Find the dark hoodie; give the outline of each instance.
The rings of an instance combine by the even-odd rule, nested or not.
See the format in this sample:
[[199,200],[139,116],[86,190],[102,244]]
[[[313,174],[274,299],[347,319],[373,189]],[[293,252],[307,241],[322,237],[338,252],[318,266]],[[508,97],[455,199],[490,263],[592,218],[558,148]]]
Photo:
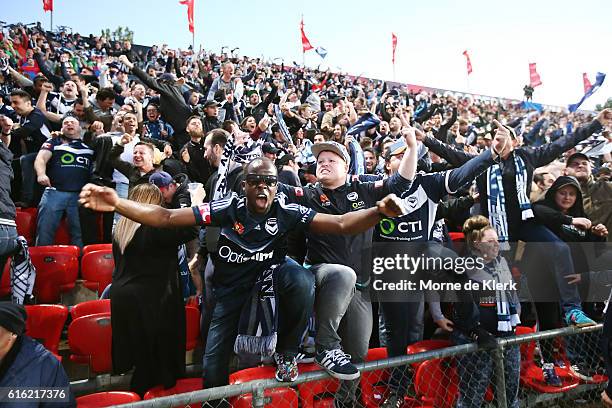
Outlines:
[[[597,241],[601,239],[592,235],[590,231],[584,231],[572,225],[573,218],[578,217],[587,218],[584,211],[582,195],[579,182],[573,176],[559,176],[545,194],[545,198],[535,203],[532,207],[536,220],[544,225],[564,241],[568,242],[589,241]],[[575,204],[565,213],[562,212],[555,202],[555,195],[557,191],[566,185],[570,185],[576,188],[577,194]]]
[[174,209],[187,207],[191,207],[191,195],[188,189],[188,185],[190,182],[186,174],[180,173],[173,177],[174,182],[177,184],[177,189],[173,197],[172,202],[169,207]]

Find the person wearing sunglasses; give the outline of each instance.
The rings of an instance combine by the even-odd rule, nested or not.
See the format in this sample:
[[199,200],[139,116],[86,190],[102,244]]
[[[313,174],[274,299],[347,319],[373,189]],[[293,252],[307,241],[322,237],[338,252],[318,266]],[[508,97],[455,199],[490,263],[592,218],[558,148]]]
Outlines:
[[268,158],[256,158],[244,168],[244,198],[234,194],[227,198],[213,201],[195,207],[172,210],[158,206],[136,203],[118,197],[114,190],[89,184],[83,188],[80,197],[81,204],[97,211],[115,211],[139,223],[156,227],[176,227],[197,225],[221,227],[217,253],[211,255],[216,272],[213,278],[213,289],[216,301],[206,347],[204,383],[207,388],[228,384],[229,361],[238,332],[242,309],[250,298],[257,278],[269,268],[275,267],[274,289],[279,311],[275,360],[277,364],[276,378],[280,381],[294,381],[297,377],[297,363],[295,358],[301,338],[314,303],[315,281],[313,274],[286,256],[286,237],[290,230],[304,229],[316,234],[358,234],[370,229],[384,216],[391,217],[402,214],[397,196],[387,195],[370,208],[341,215],[322,214],[300,205],[285,203],[285,195],[277,195],[278,181],[277,169]]

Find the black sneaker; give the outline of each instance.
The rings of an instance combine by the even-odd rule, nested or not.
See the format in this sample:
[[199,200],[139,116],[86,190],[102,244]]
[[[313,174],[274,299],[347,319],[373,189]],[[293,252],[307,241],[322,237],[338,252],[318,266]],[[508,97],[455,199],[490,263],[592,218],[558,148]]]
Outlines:
[[393,394],[390,394],[385,400],[380,407],[383,408],[399,408],[403,405],[404,401],[404,399],[397,395]]
[[296,355],[296,359],[298,364],[313,363],[315,360],[315,353],[307,351],[301,351]]
[[480,326],[477,326],[469,332],[468,337],[477,343],[480,348],[489,349],[495,348],[497,345],[497,341],[495,337],[490,333],[486,330]]
[[323,368],[333,377],[342,380],[353,380],[359,378],[360,374],[359,370],[350,362],[350,356],[346,354],[340,349],[326,350],[322,351],[316,355],[315,360],[316,363]]
[[573,376],[583,381],[588,382],[593,381],[593,375],[597,374],[597,370],[592,369],[583,363],[575,363],[570,366],[569,373]]

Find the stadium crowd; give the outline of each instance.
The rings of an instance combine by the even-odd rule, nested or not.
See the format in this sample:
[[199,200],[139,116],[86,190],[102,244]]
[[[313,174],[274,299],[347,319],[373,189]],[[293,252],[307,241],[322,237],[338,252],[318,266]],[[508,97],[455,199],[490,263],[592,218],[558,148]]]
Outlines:
[[[518,323],[536,321],[540,331],[565,325],[588,326],[605,320],[601,352],[604,369],[611,370],[612,318],[602,313],[596,302],[585,302],[579,287],[606,279],[596,272],[610,267],[611,251],[590,249],[606,241],[612,225],[611,139],[612,111],[569,113],[563,109],[536,110],[532,103],[416,89],[405,85],[223,53],[171,49],[167,46],[135,47],[128,41],[42,30],[39,26],[9,26],[0,37],[0,178],[0,263],[18,249],[14,207],[38,207],[36,246],[51,245],[64,216],[74,246],[98,243],[97,214],[104,211],[104,242],[112,242],[116,268],[109,291],[113,330],[113,366],[116,373],[133,371],[131,389],[141,395],[157,384],[170,387],[185,374],[184,301],[195,295],[201,305],[205,388],[227,385],[231,370],[272,357],[278,381],[296,380],[299,361],[314,361],[342,383],[334,398],[337,407],[355,406],[360,373],[355,364],[364,361],[369,347],[386,346],[389,357],[405,355],[407,346],[443,331],[456,345],[475,341],[484,349],[494,346],[496,337],[513,336]],[[422,272],[441,281],[463,282],[493,279],[499,283],[518,282],[531,289],[532,298],[511,289],[459,295],[455,302],[445,302],[446,294],[421,291],[411,300],[369,301],[372,273],[362,265],[363,247],[392,242],[404,244],[406,254],[448,258],[481,257],[485,264],[464,274],[434,269]],[[459,359],[461,386],[458,407],[481,407],[492,372],[492,362],[485,352]],[[520,354],[517,347],[505,349],[507,405],[518,408]],[[410,366],[392,370],[385,407],[400,407],[410,385]],[[552,343],[541,342],[541,367],[546,384],[560,386]],[[573,349],[572,369],[579,378],[591,378],[600,361]],[[449,233],[463,231],[466,245],[460,248]],[[611,407],[612,383],[601,396]],[[515,253],[519,241],[527,244],[521,260]],[[556,302],[538,292],[539,288],[551,289]],[[235,352],[241,356],[239,364],[231,361]]]

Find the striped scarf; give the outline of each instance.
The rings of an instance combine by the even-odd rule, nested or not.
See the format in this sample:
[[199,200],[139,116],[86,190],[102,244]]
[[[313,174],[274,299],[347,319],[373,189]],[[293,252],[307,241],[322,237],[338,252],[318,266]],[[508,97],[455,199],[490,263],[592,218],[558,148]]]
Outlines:
[[25,301],[32,297],[32,293],[36,277],[36,270],[31,261],[26,239],[22,236],[17,237],[18,250],[11,260],[11,279],[12,299],[13,303],[20,304],[24,304]]
[[[505,193],[502,180],[502,171],[499,164],[495,164],[487,170],[487,185],[488,207],[489,219],[491,224],[495,229],[498,235],[501,250],[509,250],[509,236],[508,223],[505,204],[506,204]],[[523,221],[534,217],[529,200],[527,192],[529,182],[525,164],[522,158],[514,153],[514,159],[517,194]]]
[[[520,303],[516,292],[509,290],[495,290],[495,296],[498,325],[497,330],[500,332],[512,332],[517,325],[520,324]],[[468,272],[470,279],[477,281],[494,280],[496,284],[505,284],[512,283],[513,279],[508,265],[506,261],[502,256],[498,256],[493,262],[485,265],[484,269],[473,272]]]
[[265,356],[272,356],[276,350],[278,325],[277,300],[275,290],[275,273],[280,264],[275,264],[265,269],[258,277],[253,290],[250,301],[246,302],[240,316],[238,330],[238,334],[234,346],[234,352],[239,355],[244,353]]

